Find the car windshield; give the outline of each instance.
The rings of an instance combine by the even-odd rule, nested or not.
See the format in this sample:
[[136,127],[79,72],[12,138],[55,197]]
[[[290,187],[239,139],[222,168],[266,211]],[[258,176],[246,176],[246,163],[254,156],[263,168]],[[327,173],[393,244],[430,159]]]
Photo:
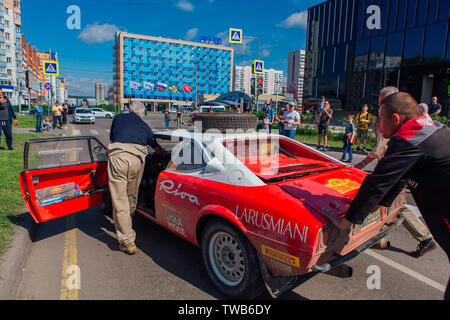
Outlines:
[[79,109],[75,110],[75,113],[80,114],[90,114],[92,113],[91,110],[85,109]]
[[295,176],[299,174],[311,173],[321,171],[333,169],[344,166],[340,164],[336,161],[297,143],[288,140],[283,137],[267,137],[263,138],[249,138],[225,140],[223,144],[231,153],[256,175],[264,180],[270,180],[284,177]]

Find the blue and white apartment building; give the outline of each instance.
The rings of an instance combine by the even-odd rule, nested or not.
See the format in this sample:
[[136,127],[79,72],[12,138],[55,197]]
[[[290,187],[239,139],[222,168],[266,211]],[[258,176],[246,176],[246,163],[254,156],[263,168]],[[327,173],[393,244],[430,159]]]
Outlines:
[[156,37],[117,32],[115,37],[114,52],[114,85],[113,89],[118,103],[127,104],[131,101],[140,101],[147,105],[148,109],[155,111],[176,104],[190,105],[195,103],[199,96],[220,95],[231,91],[233,75],[233,49],[220,45],[200,43]]

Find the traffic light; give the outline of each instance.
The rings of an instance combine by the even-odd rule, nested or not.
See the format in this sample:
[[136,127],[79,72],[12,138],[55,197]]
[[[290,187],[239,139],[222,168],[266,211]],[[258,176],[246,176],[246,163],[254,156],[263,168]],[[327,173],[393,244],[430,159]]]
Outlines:
[[257,94],[259,95],[263,93],[263,79],[262,77],[258,77],[257,80]]
[[256,93],[256,80],[255,78],[251,78],[251,95],[255,95]]

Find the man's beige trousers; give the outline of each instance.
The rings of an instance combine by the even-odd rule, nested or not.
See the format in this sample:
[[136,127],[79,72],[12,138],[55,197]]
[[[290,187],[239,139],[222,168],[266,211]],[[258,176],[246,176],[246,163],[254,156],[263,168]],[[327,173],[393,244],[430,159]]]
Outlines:
[[109,186],[113,207],[113,216],[117,237],[120,244],[127,245],[135,242],[135,233],[132,227],[132,216],[135,211],[137,203],[138,191],[144,169],[144,165],[139,157],[127,152],[121,152],[108,157],[108,168]]

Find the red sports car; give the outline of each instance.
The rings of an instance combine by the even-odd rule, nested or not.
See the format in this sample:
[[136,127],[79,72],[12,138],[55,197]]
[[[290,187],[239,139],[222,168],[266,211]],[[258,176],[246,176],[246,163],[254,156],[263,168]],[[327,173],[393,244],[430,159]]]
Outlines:
[[[380,207],[369,215],[362,225],[354,225],[346,231],[339,231],[323,213],[327,211],[343,217],[367,174],[289,138],[276,135],[246,134],[224,135],[200,134],[181,131],[154,134],[160,145],[171,151],[164,159],[149,151],[140,188],[137,212],[201,248],[201,255],[207,274],[219,291],[232,298],[254,298],[267,289],[274,297],[296,286],[300,276],[313,272],[325,272],[353,258],[385,236],[399,224],[398,213],[406,198],[403,191],[390,208]],[[23,198],[36,223],[43,222],[103,204],[108,197],[108,186],[106,149],[95,137],[64,137],[28,141],[25,146],[25,170],[21,173],[20,182]]]

